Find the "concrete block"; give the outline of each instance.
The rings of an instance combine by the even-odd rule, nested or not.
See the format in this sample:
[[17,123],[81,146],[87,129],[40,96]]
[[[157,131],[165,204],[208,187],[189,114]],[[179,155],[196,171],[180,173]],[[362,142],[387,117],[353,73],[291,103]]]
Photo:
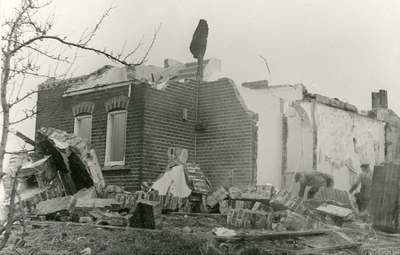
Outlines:
[[73,212],[76,201],[74,197],[72,196],[68,196],[66,197],[62,197],[44,201],[37,203],[37,215],[54,215],[54,217],[57,212],[64,211]]
[[89,188],[85,188],[78,191],[74,196],[77,199],[90,199],[99,197],[97,195],[97,193],[95,187],[91,187]]
[[93,211],[95,207],[96,208],[102,209],[106,210],[111,211],[113,207],[113,205],[115,205],[119,206],[116,200],[112,199],[93,198],[91,199],[79,199],[76,201],[75,208],[74,212],[78,214],[80,216],[88,216],[90,211]]
[[129,220],[130,224],[129,225],[130,227],[139,228],[157,229],[161,229],[163,228],[163,224],[161,212],[161,207],[159,203],[154,201],[140,201],[137,206]]

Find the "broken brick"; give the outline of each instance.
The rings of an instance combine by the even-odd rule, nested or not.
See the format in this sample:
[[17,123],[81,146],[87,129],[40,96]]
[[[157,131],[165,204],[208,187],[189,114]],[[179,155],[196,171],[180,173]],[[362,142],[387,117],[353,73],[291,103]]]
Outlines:
[[211,194],[207,196],[207,205],[211,207],[211,208],[215,207],[218,203],[222,201],[227,197],[229,193],[222,187],[220,187],[212,192]]
[[230,209],[227,213],[227,224],[228,224],[237,228],[254,229],[269,229],[271,226],[271,214],[267,212],[261,211],[253,211],[246,209]]
[[173,148],[175,147],[172,147],[168,148],[168,155],[169,161],[168,166],[171,167],[178,165],[181,165],[186,164],[188,156],[188,152],[187,149],[179,148],[180,147]]
[[284,227],[288,230],[298,231],[302,230],[307,229],[308,220],[304,217],[303,216],[292,211],[288,209],[288,210],[276,212],[274,214],[274,219],[275,223],[278,219],[282,226]]
[[242,187],[236,187],[234,186],[230,187],[229,192],[231,200],[232,199],[240,199],[261,200],[270,200],[272,197],[277,191],[275,187],[271,184],[266,184],[268,185],[250,185]]
[[273,212],[273,208],[272,207],[267,205],[260,202],[256,202],[253,206],[251,210],[254,211],[262,211]]
[[306,210],[306,209],[303,204],[302,199],[298,197],[293,195],[289,192],[286,190],[281,190],[271,199],[270,204],[276,212],[277,211],[283,211],[288,209],[299,214],[303,214]]

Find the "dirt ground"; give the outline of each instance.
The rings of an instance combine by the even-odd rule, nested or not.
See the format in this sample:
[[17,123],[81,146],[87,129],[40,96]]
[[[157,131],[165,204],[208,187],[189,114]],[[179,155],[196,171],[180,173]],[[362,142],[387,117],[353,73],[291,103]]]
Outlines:
[[[26,227],[28,234],[24,239],[25,245],[16,249],[14,245],[17,239],[21,239],[22,228],[20,224],[14,225],[13,233],[6,248],[0,254],[36,255],[73,254],[78,254],[86,248],[90,248],[92,254],[187,254],[215,255],[224,254],[259,254],[276,255],[287,254],[284,249],[293,250],[299,250],[306,249],[308,244],[318,243],[321,247],[330,245],[331,240],[325,236],[280,238],[275,240],[266,240],[235,242],[218,241],[212,231],[216,227],[233,228],[228,226],[224,217],[193,216],[170,214],[163,214],[163,230],[123,229],[106,229],[90,224],[79,224],[55,222],[31,222]],[[372,252],[374,247],[370,248],[346,250],[320,254],[381,254]],[[347,233],[353,239],[361,238],[359,232]],[[256,234],[256,232],[249,233],[243,230],[236,230],[236,234]]]

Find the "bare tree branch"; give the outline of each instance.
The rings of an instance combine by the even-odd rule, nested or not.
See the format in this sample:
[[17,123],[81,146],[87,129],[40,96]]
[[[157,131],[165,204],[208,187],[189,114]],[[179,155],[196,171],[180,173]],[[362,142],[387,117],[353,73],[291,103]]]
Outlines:
[[149,47],[141,62],[139,62],[139,65],[143,64],[146,60],[148,55],[154,44],[157,36],[161,28],[162,23],[161,22],[158,28],[155,32],[153,38],[153,39],[150,46]]
[[25,110],[24,109],[25,116],[22,118],[18,120],[13,122],[9,122],[10,127],[12,125],[14,125],[20,123],[28,119],[30,119],[37,114],[37,113],[35,109],[37,107],[34,107],[34,109]]
[[112,5],[115,3],[113,1],[110,6],[103,14],[99,21],[95,26],[93,30],[87,35],[80,39],[79,43],[83,45],[87,45],[92,39],[97,31],[99,30],[100,26],[104,20],[107,16],[108,16],[109,12],[113,9],[117,7]]
[[271,74],[267,61],[263,56],[259,55],[265,62],[266,66],[270,76],[270,82],[269,80],[270,84],[272,79]]

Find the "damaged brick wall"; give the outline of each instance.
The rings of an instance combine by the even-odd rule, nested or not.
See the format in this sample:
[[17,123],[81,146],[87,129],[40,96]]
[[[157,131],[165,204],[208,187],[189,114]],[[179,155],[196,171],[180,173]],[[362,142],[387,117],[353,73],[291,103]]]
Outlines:
[[40,88],[37,98],[37,111],[38,113],[36,119],[36,129],[34,130],[39,130],[40,127],[53,127],[59,129],[61,128],[61,119],[63,119],[59,117],[63,115],[62,111],[61,100],[63,94],[68,87],[60,87],[56,88],[48,87]]
[[105,151],[107,127],[107,113],[104,103],[110,99],[121,95],[128,96],[129,88],[126,86],[103,90],[66,97],[62,97],[63,93],[67,87],[56,88],[45,90],[41,90],[38,94],[38,112],[36,130],[43,126],[48,127],[54,127],[70,133],[74,133],[74,120],[73,107],[78,104],[84,102],[90,102],[94,104],[94,108],[92,116],[92,128],[91,143],[97,154],[100,165],[102,166],[104,178],[107,185],[119,185],[125,187],[126,190],[136,190],[139,186],[140,182],[141,148],[142,145],[141,132],[143,124],[143,90],[144,84],[132,85],[131,98],[127,110],[128,114],[127,119],[127,131],[126,142],[125,159],[126,165],[114,168],[104,168]]
[[[225,79],[219,81],[201,84],[197,93],[197,81],[171,82],[161,90],[153,88],[148,84],[131,84],[130,98],[127,110],[127,128],[125,158],[125,166],[104,167],[107,130],[107,111],[104,103],[108,100],[122,95],[128,96],[129,86],[116,87],[63,97],[63,93],[67,87],[39,90],[38,103],[37,131],[42,126],[57,128],[73,134],[75,118],[73,108],[83,102],[88,102],[93,105],[91,143],[96,152],[102,170],[106,185],[119,185],[130,191],[139,189],[142,181],[155,180],[165,169],[168,163],[167,148],[172,147],[180,147],[188,150],[188,162],[197,162],[213,184],[247,184],[256,181],[257,137],[257,115],[247,110],[240,98],[235,86],[231,81]],[[196,132],[196,124],[206,124],[206,129]],[[199,95],[199,102],[197,111],[197,95]],[[187,113],[187,118],[183,118],[184,112]]]
[[[145,100],[143,130],[143,152],[142,175],[143,181],[154,180],[158,177],[158,175],[164,172],[168,163],[168,156],[167,152],[169,147],[180,147],[188,150],[188,162],[194,162],[194,153],[195,135],[194,130],[196,114],[196,86],[192,83],[182,83],[174,81],[169,83],[162,90],[150,88],[147,88],[144,96]],[[183,114],[184,108],[188,118],[183,119]]]
[[256,181],[256,170],[255,159],[257,156],[257,147],[255,143],[257,138],[256,118],[254,113],[248,111],[242,101],[235,84],[230,79],[221,79],[217,81],[199,84],[199,108],[198,123],[200,127],[197,132],[197,142],[196,146],[197,154],[197,162],[210,180],[213,185],[222,185],[226,186],[231,184],[236,185],[252,183]]

